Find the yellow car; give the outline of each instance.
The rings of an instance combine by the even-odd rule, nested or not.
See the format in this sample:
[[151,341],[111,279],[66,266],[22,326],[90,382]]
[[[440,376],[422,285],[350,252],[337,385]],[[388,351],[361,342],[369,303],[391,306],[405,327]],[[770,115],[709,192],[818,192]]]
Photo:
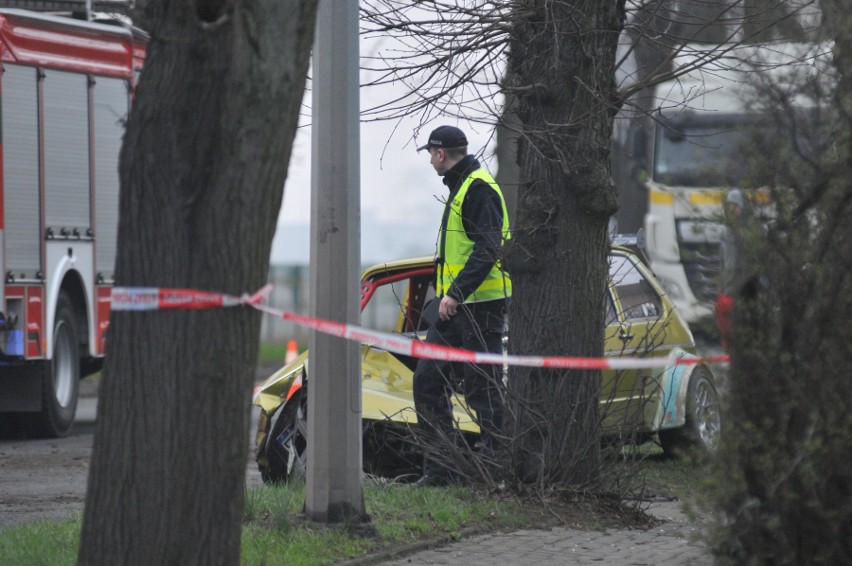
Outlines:
[[[678,358],[695,357],[695,344],[689,328],[675,310],[646,265],[628,247],[613,247],[610,256],[610,281],[606,312],[605,356],[664,357],[656,369],[604,370],[601,397],[602,430],[607,437],[619,436],[626,439],[658,437],[666,453],[695,446],[712,452],[718,441],[721,423],[718,395],[710,368],[701,362],[687,365],[673,364]],[[413,408],[412,379],[416,360],[362,344],[362,418],[364,434],[363,467],[370,473],[393,476],[416,470],[421,456],[411,442],[406,442],[417,419]],[[256,458],[264,481],[271,482],[304,477],[307,441],[306,414],[310,368],[308,351],[266,379],[255,393],[254,404],[262,409],[256,437]],[[420,311],[434,295],[434,259],[425,257],[379,264],[366,270],[361,280],[362,325],[381,330],[390,330],[413,337],[426,334],[420,326]],[[460,394],[453,397],[455,421],[462,432],[473,438],[480,432]]]

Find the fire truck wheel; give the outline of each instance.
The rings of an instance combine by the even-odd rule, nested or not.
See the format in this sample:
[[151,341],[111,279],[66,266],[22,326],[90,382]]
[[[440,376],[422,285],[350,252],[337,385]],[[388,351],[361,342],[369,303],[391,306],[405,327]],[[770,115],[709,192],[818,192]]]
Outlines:
[[52,359],[40,363],[42,382],[42,411],[34,416],[31,431],[38,436],[55,438],[67,435],[73,423],[77,405],[80,375],[79,338],[77,323],[73,313],[72,303],[65,293],[61,293],[58,300],[53,333],[54,354]]

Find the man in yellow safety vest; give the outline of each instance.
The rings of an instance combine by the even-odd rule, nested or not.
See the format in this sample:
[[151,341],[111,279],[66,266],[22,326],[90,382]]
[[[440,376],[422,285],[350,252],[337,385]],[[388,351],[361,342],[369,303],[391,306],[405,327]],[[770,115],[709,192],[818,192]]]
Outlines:
[[[501,353],[507,304],[512,292],[511,280],[501,265],[502,245],[511,237],[507,210],[501,190],[493,178],[467,150],[468,141],[461,130],[452,126],[440,126],[430,134],[428,142],[417,150],[428,150],[431,164],[449,190],[437,242],[436,265],[436,299],[425,309],[424,318],[429,324],[426,341],[475,351]],[[446,460],[442,463],[441,439],[453,439],[453,426],[450,401],[452,363],[433,360],[419,360],[413,379],[413,394],[420,429],[426,442],[424,473],[415,485],[422,486],[447,484],[451,479]],[[463,370],[464,393],[467,404],[473,409],[481,430],[481,450],[487,456],[493,455],[502,423],[502,368],[497,365],[480,365],[466,364]]]

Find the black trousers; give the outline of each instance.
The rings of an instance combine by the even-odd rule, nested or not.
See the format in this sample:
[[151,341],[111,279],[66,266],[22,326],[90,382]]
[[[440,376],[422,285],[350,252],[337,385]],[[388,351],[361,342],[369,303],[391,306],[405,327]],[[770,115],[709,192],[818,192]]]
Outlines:
[[[467,404],[474,412],[482,433],[482,445],[491,446],[495,435],[501,429],[503,416],[502,385],[502,366],[489,364],[475,365],[420,359],[413,375],[413,394],[420,432],[427,438],[439,435],[451,438],[453,434],[453,424],[450,397],[452,386],[460,370],[463,381],[463,390]],[[502,338],[504,330],[507,300],[501,299],[460,305],[457,314],[449,321],[437,321],[428,328],[426,342],[482,352],[502,353]],[[430,462],[427,457],[427,471]]]

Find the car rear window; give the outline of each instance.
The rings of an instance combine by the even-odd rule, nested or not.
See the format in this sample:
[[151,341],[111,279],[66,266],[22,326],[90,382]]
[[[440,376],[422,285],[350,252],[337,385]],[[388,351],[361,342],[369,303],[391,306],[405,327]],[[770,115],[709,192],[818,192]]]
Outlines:
[[663,313],[662,300],[648,281],[628,257],[619,255],[611,255],[610,260],[610,275],[615,292],[619,299],[623,315],[628,320],[655,320],[660,318]]

